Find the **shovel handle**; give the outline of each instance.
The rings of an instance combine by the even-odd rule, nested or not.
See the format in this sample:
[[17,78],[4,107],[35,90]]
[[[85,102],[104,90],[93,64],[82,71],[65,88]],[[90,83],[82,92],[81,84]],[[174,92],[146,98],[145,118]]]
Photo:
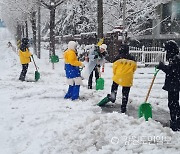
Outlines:
[[155,80],[157,74],[159,70],[155,67],[155,71],[151,84],[145,99],[145,102],[147,102],[148,98],[150,93]]
[[36,71],[38,71],[37,66],[34,60],[34,58],[35,57],[31,56],[33,60],[34,65],[36,69]]

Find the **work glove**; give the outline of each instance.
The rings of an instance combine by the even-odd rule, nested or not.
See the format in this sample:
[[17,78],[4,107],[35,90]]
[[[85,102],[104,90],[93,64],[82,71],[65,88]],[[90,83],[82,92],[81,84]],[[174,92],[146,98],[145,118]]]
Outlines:
[[157,64],[156,68],[161,70],[162,69],[163,69],[165,64],[164,63],[160,61],[158,65]]

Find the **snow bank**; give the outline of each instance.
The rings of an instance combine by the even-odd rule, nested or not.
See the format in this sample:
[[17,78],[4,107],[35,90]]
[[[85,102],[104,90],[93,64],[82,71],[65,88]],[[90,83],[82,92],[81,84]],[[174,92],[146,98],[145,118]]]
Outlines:
[[[46,147],[45,154],[50,152],[54,154],[57,153],[72,153],[76,154],[83,153],[89,154],[93,153],[102,154],[115,154],[124,153],[128,154],[137,153],[153,153],[153,154],[157,153],[162,152],[166,154],[173,153],[179,153],[176,151],[180,150],[180,144],[177,135],[172,132],[169,128],[163,128],[161,124],[151,120],[147,122],[142,119],[137,120],[124,114],[114,113],[110,114],[96,114],[86,118],[85,122],[80,124],[74,125],[74,127],[66,130],[58,135],[55,140],[47,144]],[[50,151],[47,149],[51,149]]]

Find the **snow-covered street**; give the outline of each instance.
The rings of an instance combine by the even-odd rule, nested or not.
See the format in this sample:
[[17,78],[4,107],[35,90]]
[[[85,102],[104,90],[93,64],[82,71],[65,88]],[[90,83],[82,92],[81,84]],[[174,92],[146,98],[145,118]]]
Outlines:
[[[96,91],[94,86],[92,90],[87,89],[87,80],[83,80],[84,86],[81,86],[80,93],[80,100],[71,101],[63,98],[68,87],[64,72],[64,62],[61,58],[59,63],[55,64],[55,69],[52,71],[52,65],[48,59],[48,50],[42,50],[42,58],[38,59],[34,56],[42,78],[37,82],[22,82],[18,80],[21,69],[18,55],[12,49],[7,47],[7,41],[12,41],[12,37],[5,28],[0,28],[0,39],[0,93],[0,153],[3,154],[94,154],[142,154],[180,154],[180,132],[174,132],[168,127],[162,127],[170,120],[167,102],[167,93],[162,88],[164,81],[164,74],[161,70],[158,74],[154,84],[148,101],[152,104],[153,109],[153,118],[147,122],[143,118],[138,119],[136,115],[139,105],[143,103],[152,79],[154,71],[154,67],[138,68],[135,74],[134,86],[131,88],[127,114],[121,114],[119,105],[121,104],[121,87],[119,87],[116,103],[114,108],[112,103],[109,103],[110,109],[102,109],[96,104],[110,92],[112,72],[112,63],[105,63],[105,72],[101,75],[105,80],[105,89],[102,91]],[[33,80],[35,68],[31,61],[27,75],[27,80]],[[62,55],[62,50],[60,49],[55,52],[60,56]],[[155,116],[154,113],[159,113]],[[164,124],[159,123],[158,121]]]

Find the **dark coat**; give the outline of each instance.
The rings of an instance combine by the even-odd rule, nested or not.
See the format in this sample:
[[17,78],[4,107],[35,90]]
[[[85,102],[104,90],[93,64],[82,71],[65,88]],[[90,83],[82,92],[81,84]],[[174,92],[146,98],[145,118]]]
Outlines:
[[168,65],[164,65],[164,63],[160,63],[157,68],[161,70],[166,73],[165,82],[163,88],[164,90],[169,91],[180,91],[180,55],[175,55],[172,60],[170,60]]

